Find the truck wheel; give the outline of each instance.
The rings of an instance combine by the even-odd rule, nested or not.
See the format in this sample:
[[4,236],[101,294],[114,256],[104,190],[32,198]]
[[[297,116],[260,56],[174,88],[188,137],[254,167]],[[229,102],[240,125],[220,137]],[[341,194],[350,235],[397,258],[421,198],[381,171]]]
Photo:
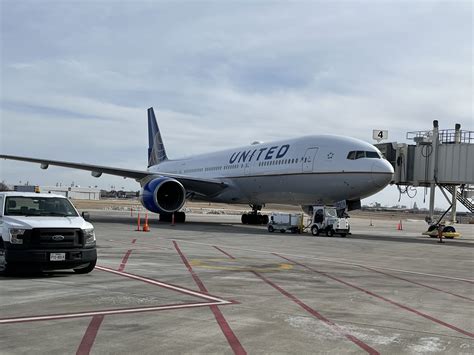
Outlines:
[[333,229],[329,229],[326,231],[326,235],[329,237],[333,237],[334,235],[334,231]]
[[319,230],[318,226],[315,225],[311,227],[311,232],[313,236],[318,236],[320,231]]
[[268,232],[273,233],[274,231],[274,227],[271,225],[269,225],[268,228]]
[[91,262],[87,265],[87,266],[79,268],[77,268],[73,269],[75,273],[80,274],[85,274],[89,273],[95,268],[96,264],[96,260],[95,260]]
[[0,274],[5,275],[11,274],[13,270],[12,269],[12,265],[7,263],[5,259],[5,250],[2,245],[2,247],[0,247]]

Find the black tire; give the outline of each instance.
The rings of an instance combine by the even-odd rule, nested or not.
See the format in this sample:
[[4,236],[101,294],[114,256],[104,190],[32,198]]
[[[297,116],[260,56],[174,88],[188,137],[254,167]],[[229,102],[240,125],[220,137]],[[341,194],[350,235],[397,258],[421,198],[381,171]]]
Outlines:
[[159,215],[159,218],[160,222],[171,222],[172,220],[172,214],[170,213],[163,213]]
[[450,226],[445,226],[443,229],[443,233],[455,233],[456,231],[454,227]]
[[427,231],[430,232],[438,228],[437,227],[436,225],[435,225],[430,225]]
[[326,230],[326,236],[331,237],[335,236],[334,235],[334,231],[333,229],[330,229]]
[[5,250],[3,247],[3,243],[1,240],[0,243],[2,243],[2,245],[0,248],[0,275],[8,275],[12,273],[13,271],[13,266],[11,263],[7,263],[5,259]]
[[268,232],[273,233],[275,229],[274,228],[272,225],[269,225],[268,228]]
[[311,232],[313,236],[318,236],[320,232],[318,226],[315,225],[311,227]]
[[241,219],[242,224],[248,224],[248,215],[246,214],[242,214]]
[[178,223],[184,223],[186,219],[186,216],[185,212],[175,212],[175,222]]
[[95,260],[91,262],[90,262],[87,266],[79,268],[77,268],[73,269],[75,273],[80,274],[86,274],[91,272],[95,268],[96,264],[96,260]]

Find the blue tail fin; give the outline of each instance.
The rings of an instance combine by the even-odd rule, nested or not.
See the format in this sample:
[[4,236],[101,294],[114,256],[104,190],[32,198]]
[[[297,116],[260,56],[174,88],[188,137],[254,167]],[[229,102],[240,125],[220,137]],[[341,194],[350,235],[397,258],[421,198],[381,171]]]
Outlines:
[[166,153],[165,149],[157,123],[153,108],[152,107],[148,109],[148,134],[149,138],[148,157],[148,167],[158,164],[168,159]]

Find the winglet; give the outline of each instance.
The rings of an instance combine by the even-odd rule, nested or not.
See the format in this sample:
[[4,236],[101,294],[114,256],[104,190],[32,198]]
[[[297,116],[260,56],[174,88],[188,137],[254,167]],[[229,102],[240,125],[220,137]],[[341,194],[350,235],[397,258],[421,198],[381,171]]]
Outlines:
[[151,106],[148,110],[148,134],[149,138],[148,157],[148,167],[158,164],[168,159],[166,153],[166,152],[157,123],[154,111]]

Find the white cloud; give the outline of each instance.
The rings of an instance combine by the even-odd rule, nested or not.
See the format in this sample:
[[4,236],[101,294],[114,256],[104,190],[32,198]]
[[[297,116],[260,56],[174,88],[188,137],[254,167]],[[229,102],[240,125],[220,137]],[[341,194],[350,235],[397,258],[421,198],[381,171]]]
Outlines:
[[[432,119],[439,119],[442,128],[451,128],[459,121],[465,130],[473,127],[472,2],[389,2],[367,1],[341,2],[246,2],[218,3],[211,2],[163,3],[150,1],[130,2],[78,2],[64,4],[56,1],[28,2],[2,2],[2,33],[0,151],[7,153],[40,156],[138,168],[145,167],[147,146],[146,108],[154,105],[169,155],[174,157],[242,145],[255,140],[268,141],[285,137],[322,133],[346,134],[370,141],[372,128],[389,129],[391,139],[403,141],[406,131],[430,129]],[[0,179],[17,180],[18,174],[30,176],[30,180],[44,179],[35,167],[27,168],[14,163],[0,162]],[[74,172],[79,180],[86,173]]]

